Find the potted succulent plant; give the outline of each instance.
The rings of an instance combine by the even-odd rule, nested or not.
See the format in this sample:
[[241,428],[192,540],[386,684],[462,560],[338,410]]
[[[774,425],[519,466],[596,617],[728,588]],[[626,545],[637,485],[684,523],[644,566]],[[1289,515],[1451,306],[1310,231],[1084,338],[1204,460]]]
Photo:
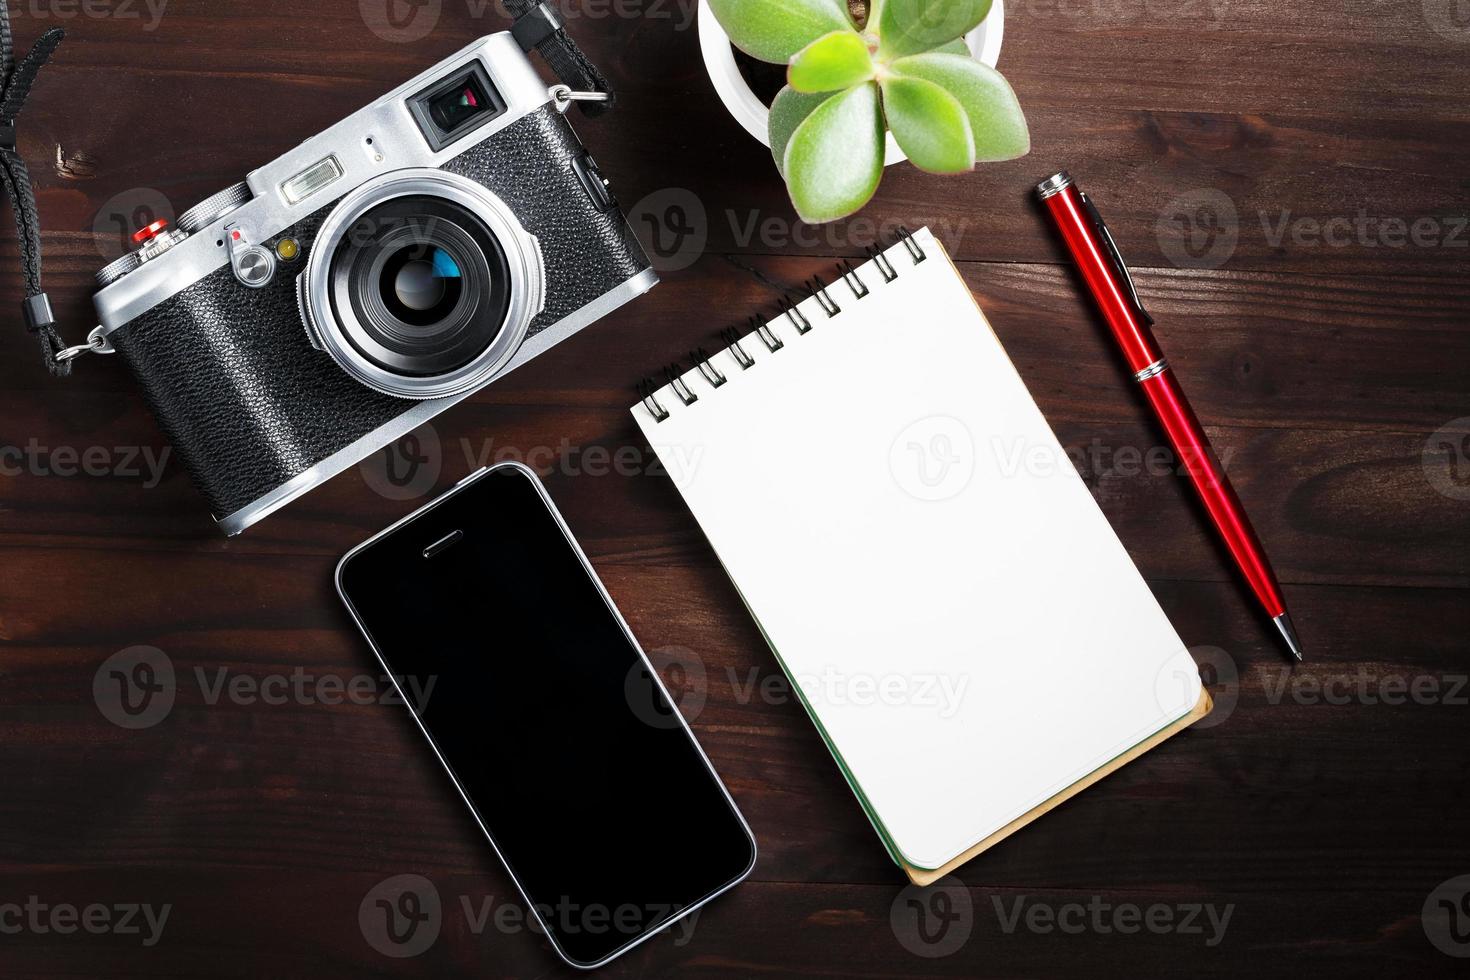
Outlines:
[[963,38],[987,18],[992,0],[707,0],[708,8],[735,47],[751,57],[786,67],[786,83],[770,104],[768,144],[800,218],[815,224],[853,214],[871,199],[881,178],[889,135],[910,162],[928,172],[947,174],[971,170],[976,163],[1012,159],[1029,152],[1029,133],[1017,97],[999,72],[973,57]]

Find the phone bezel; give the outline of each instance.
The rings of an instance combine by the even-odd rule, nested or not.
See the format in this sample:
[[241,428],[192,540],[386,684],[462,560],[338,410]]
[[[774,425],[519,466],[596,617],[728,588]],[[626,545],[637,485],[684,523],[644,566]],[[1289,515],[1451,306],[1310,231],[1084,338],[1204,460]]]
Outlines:
[[[476,470],[441,495],[349,550],[338,562],[333,577],[339,597],[425,739],[513,883],[519,895],[559,958],[575,968],[588,970],[598,968],[672,926],[676,922],[748,878],[758,858],[758,845],[751,828],[664,684],[535,472],[519,462],[507,461]],[[603,599],[605,606],[679,720],[680,725],[749,840],[751,858],[749,864],[733,878],[673,914],[656,928],[646,929],[596,962],[580,962],[567,954],[515,874],[497,842],[420,719],[409,698],[357,612],[343,585],[343,570],[351,560],[369,549],[372,545],[460,495],[485,477],[508,468],[517,472],[532,484],[569,546]]]

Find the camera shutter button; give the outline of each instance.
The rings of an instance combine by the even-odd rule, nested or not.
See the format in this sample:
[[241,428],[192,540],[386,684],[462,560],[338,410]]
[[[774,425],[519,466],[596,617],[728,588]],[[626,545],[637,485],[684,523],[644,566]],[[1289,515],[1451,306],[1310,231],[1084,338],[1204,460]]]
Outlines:
[[131,237],[134,243],[141,245],[155,238],[168,226],[169,222],[165,219],[159,219],[135,231]]

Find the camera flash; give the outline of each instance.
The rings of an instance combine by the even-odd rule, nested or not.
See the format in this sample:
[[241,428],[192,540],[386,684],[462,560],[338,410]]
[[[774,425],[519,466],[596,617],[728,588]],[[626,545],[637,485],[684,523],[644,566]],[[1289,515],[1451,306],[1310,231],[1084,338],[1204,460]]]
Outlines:
[[289,204],[297,204],[321,190],[343,175],[343,169],[335,156],[328,156],[280,184],[281,192]]

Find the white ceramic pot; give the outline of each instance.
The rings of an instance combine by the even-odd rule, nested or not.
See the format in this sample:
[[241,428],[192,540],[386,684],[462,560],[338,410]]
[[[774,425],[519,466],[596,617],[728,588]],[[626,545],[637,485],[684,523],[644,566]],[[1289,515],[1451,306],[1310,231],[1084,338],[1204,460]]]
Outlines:
[[[750,134],[768,146],[768,107],[749,88],[735,60],[735,51],[728,37],[710,10],[707,0],[700,0],[698,22],[700,44],[705,67],[718,94],[729,112]],[[966,42],[973,56],[991,67],[996,67],[1002,43],[1004,14],[1003,0],[995,0],[985,21],[966,36]],[[885,165],[891,165],[907,159],[889,132],[886,145]]]

